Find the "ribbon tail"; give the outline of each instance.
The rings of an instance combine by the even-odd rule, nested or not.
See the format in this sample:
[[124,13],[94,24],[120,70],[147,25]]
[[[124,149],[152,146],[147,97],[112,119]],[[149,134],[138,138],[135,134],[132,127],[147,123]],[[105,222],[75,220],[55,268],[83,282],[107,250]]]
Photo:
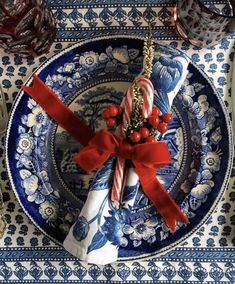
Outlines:
[[45,111],[48,115],[52,118],[62,127],[67,131],[80,143],[84,146],[88,144],[89,140],[95,135],[90,128],[69,109],[48,86],[44,84],[44,83],[38,76],[34,75],[33,78],[33,87],[24,86],[23,90],[31,96]]
[[155,206],[159,213],[163,218],[172,233],[174,233],[176,229],[176,225],[177,221],[184,223],[189,223],[187,216],[183,213],[175,202],[172,198],[163,187],[156,177],[155,170],[144,166],[137,163],[135,163],[136,169],[140,179],[140,182],[146,195],[152,202],[154,206]]

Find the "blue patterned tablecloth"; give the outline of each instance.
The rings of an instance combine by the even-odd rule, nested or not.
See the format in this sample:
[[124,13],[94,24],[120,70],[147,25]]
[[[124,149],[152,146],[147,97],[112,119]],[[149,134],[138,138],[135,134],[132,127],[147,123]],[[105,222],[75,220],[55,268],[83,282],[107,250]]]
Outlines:
[[[80,262],[37,230],[24,213],[11,190],[2,158],[4,146],[0,146],[0,156],[1,178],[5,186],[4,195],[7,225],[6,233],[0,243],[0,283],[48,283],[118,283],[123,281],[130,283],[235,283],[235,177],[235,167],[233,171],[229,186],[223,199],[219,204],[217,209],[205,224],[186,241],[173,250],[162,256],[148,261],[120,262],[104,266],[99,266]],[[57,40],[49,53],[38,58],[29,57],[24,59],[17,55],[9,55],[0,50],[0,80],[7,98],[9,111],[20,87],[36,67],[52,55],[76,41],[102,35],[129,34],[142,35],[146,33],[147,21],[154,25],[153,33],[154,37],[186,52],[210,77],[224,101],[231,116],[231,78],[233,69],[232,65],[234,54],[234,35],[222,40],[220,44],[210,49],[198,49],[180,40],[172,24],[172,12],[175,1],[167,0],[112,0],[48,0],[58,24]]]

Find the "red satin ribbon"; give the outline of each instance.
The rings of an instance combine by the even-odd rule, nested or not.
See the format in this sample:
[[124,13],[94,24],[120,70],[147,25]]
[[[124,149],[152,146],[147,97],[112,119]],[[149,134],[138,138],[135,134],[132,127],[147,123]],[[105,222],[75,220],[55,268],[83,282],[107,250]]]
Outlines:
[[80,119],[60,100],[49,87],[47,87],[44,83],[38,76],[34,75],[33,78],[33,87],[24,86],[23,89],[26,92],[45,110],[48,115],[52,118],[62,127],[66,130],[80,143],[84,146],[88,144],[88,142],[94,135],[93,131]]
[[180,221],[187,224],[189,220],[176,204],[175,202],[163,187],[156,177],[156,169],[157,169],[170,163],[170,155],[165,142],[147,143],[139,144],[132,146],[113,134],[105,130],[101,130],[90,140],[88,145],[81,150],[75,157],[76,162],[87,172],[100,168],[110,156],[115,156],[123,158],[127,160],[131,160],[135,167],[140,180],[140,182],[146,195],[152,202],[168,226],[171,232],[175,232],[176,228],[176,222]]
[[66,130],[80,143],[85,146],[75,157],[79,165],[87,172],[100,168],[103,164],[111,155],[124,158],[132,161],[140,178],[140,182],[146,195],[152,202],[172,232],[176,230],[176,222],[180,221],[184,223],[189,223],[188,219],[176,204],[175,202],[162,186],[156,177],[156,169],[157,169],[170,163],[170,156],[165,142],[147,143],[139,144],[132,146],[124,142],[123,140],[104,130],[98,132],[95,136],[91,129],[72,112],[54,93],[50,88],[48,88],[40,78],[34,75],[33,87],[24,86],[23,90],[29,94],[46,112],[51,117],[62,127]]

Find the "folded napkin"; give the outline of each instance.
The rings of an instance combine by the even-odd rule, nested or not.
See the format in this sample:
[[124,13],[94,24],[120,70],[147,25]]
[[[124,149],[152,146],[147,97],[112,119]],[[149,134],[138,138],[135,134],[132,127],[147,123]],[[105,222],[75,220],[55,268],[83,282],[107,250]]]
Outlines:
[[[115,167],[117,158],[111,157],[97,172],[89,189],[87,200],[82,210],[78,219],[72,227],[63,244],[66,250],[81,260],[102,265],[116,261],[118,257],[118,251],[123,239],[122,237],[125,230],[125,223],[127,223],[138,190],[141,185],[135,168],[131,164],[128,170],[121,206],[117,206],[111,199],[111,192]],[[151,80],[154,87],[154,104],[159,108],[162,113],[169,113],[174,99],[186,77],[189,60],[184,54],[179,51],[173,50],[166,46],[157,45],[153,65]]]
[[116,158],[110,158],[104,166],[97,173],[90,187],[87,199],[78,219],[71,229],[64,242],[65,249],[78,258],[87,262],[104,265],[116,261],[118,257],[118,247],[120,246],[123,234],[122,231],[123,226],[131,213],[130,209],[131,209],[134,203],[136,194],[139,187],[139,179],[133,168],[129,168],[121,208],[117,208],[111,200],[110,194],[112,186],[113,173],[115,168]]
[[156,50],[153,62],[153,69],[151,79],[155,90],[154,103],[160,109],[162,113],[169,113],[174,99],[181,87],[185,79],[188,72],[187,68],[190,60],[185,54],[180,51],[172,49],[166,46],[162,45],[157,45],[155,50]]

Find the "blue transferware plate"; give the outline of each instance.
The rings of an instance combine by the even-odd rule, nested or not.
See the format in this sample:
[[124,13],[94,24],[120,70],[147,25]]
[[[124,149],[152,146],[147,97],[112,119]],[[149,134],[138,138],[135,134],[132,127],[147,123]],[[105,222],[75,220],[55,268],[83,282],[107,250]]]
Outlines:
[[[174,118],[169,130],[162,139],[166,142],[171,153],[172,164],[159,170],[158,175],[170,193],[190,219],[190,224],[186,225],[179,224],[175,234],[170,233],[160,217],[140,190],[136,198],[133,210],[123,233],[123,241],[119,251],[119,259],[125,260],[138,259],[157,255],[171,249],[192,234],[205,222],[217,205],[226,188],[232,164],[232,137],[228,114],[223,103],[209,79],[196,65],[190,63],[188,76],[173,103],[173,112]],[[93,176],[84,173],[74,162],[73,155],[82,148],[74,139],[45,114],[39,105],[25,93],[21,91],[13,107],[7,132],[6,151],[7,167],[12,187],[19,201],[26,213],[38,228],[58,244],[62,243],[71,226],[75,221],[86,199],[88,188]],[[35,73],[94,130],[104,127],[101,117],[102,112],[109,104],[119,104],[133,78],[141,72],[143,59],[142,55],[143,39],[121,36],[114,39],[107,37],[82,42],[66,49],[45,62]],[[156,51],[170,48],[156,44]],[[32,81],[31,77],[25,85],[30,85]]]

